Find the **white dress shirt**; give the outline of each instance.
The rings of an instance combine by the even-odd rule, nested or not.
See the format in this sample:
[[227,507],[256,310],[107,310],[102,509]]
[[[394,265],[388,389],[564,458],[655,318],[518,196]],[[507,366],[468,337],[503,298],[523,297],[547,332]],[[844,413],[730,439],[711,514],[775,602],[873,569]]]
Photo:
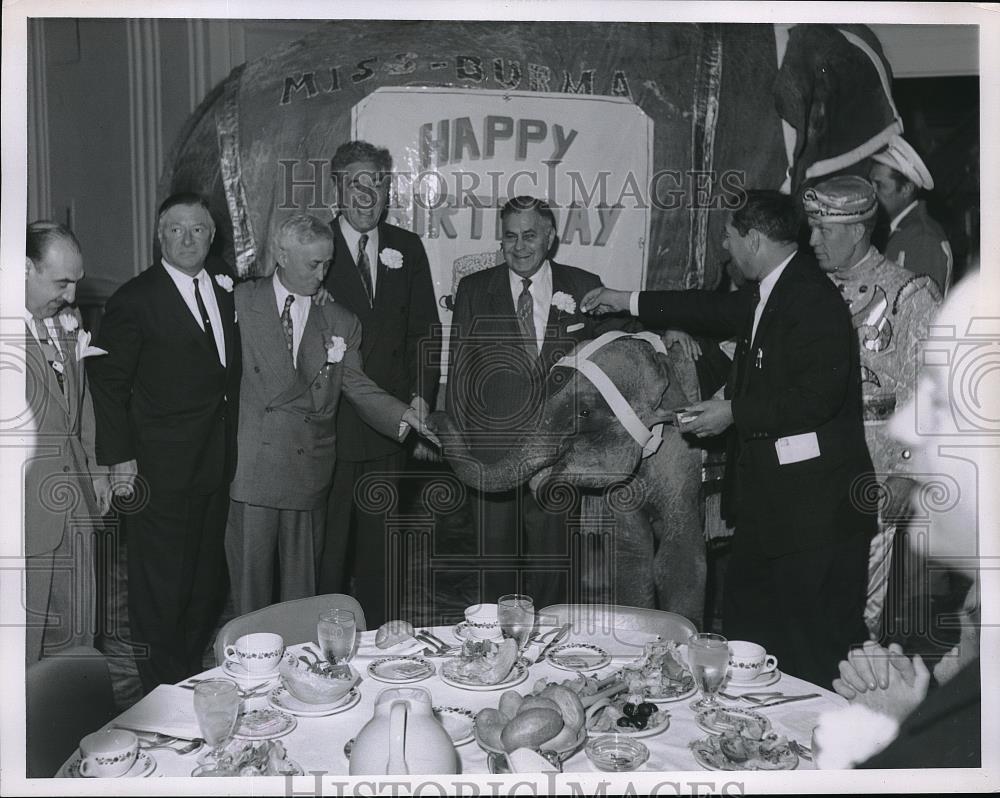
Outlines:
[[[377,290],[378,259],[379,247],[378,228],[376,227],[366,233],[368,239],[365,250],[368,260],[373,290],[373,301]],[[362,234],[353,228],[344,215],[339,215],[338,220],[340,230],[348,247],[352,259],[357,265],[357,255],[360,238]]]
[[[544,342],[545,332],[548,321],[553,292],[551,266],[547,259],[531,278],[531,283],[529,290],[533,300],[533,323],[537,348],[540,353]],[[523,278],[512,269],[508,269],[510,288],[515,309],[516,311],[518,299],[523,290]]]
[[296,297],[289,310],[292,322],[293,332],[293,348],[292,352],[293,360],[293,366],[297,366],[297,356],[312,302],[312,297],[295,294],[287,290],[280,280],[276,268],[272,280],[279,317],[283,314],[286,298],[290,295]]
[[204,268],[194,277],[190,276],[169,264],[165,259],[160,259],[167,273],[173,281],[199,327],[204,331],[204,326],[195,296],[194,279],[198,279],[198,290],[206,309],[210,321],[218,355],[221,364],[226,367],[225,344],[220,311],[216,300],[213,279]]
[[755,310],[752,331],[751,342],[754,339],[763,311],[776,283],[787,266],[797,253],[797,248],[765,277],[759,282],[759,300]]

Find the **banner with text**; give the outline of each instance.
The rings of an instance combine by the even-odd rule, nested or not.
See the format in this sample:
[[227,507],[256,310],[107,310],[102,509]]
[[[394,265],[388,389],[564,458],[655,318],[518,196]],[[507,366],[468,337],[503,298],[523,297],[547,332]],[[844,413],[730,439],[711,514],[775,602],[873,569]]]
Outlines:
[[450,321],[446,298],[451,296],[461,275],[501,262],[499,209],[510,197],[526,195],[547,199],[556,214],[558,239],[555,260],[597,273],[609,287],[637,289],[643,287],[651,209],[645,199],[652,170],[653,121],[631,101],[617,97],[438,88],[394,87],[377,89],[352,108],[352,137],[377,142],[393,153],[394,173],[389,206],[389,221],[420,234],[427,250],[442,320]]

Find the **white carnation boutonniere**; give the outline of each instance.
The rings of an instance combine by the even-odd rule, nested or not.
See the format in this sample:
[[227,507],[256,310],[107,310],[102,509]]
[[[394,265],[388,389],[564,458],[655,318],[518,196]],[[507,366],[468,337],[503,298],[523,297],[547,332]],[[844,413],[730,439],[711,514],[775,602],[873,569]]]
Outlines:
[[109,353],[105,350],[95,346],[91,346],[91,333],[82,329],[79,329],[76,342],[76,358],[78,362],[88,357],[104,355]]
[[330,341],[326,346],[327,356],[327,364],[335,364],[342,361],[347,349],[346,343],[342,337],[338,336],[331,336]]
[[79,321],[73,313],[68,312],[64,312],[57,317],[61,328],[64,332],[69,333],[76,331],[79,327]]
[[572,314],[576,313],[577,307],[576,302],[572,296],[559,290],[552,295],[551,305],[555,307],[561,312],[568,314]]
[[232,278],[224,274],[218,274],[214,276],[214,278],[217,284],[228,293],[232,293],[234,284]]
[[391,248],[385,248],[380,251],[379,257],[382,263],[388,268],[393,270],[402,268],[403,264],[403,257],[402,253],[395,249]]

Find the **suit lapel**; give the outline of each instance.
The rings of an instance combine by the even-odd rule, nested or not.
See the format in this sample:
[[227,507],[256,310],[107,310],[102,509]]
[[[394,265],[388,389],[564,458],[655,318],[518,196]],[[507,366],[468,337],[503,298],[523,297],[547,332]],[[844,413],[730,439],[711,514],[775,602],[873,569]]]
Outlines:
[[232,291],[228,291],[221,287],[213,277],[211,281],[220,315],[224,341],[224,347],[227,370],[235,364],[235,305]]
[[[314,305],[310,310],[298,353],[297,368],[299,379],[296,387],[301,384],[301,390],[306,390],[327,362],[327,353],[326,346],[330,341],[331,329],[321,308]],[[286,400],[293,398],[299,394],[289,395]]]
[[[560,336],[559,321],[560,312],[554,304],[550,303],[548,318],[541,355],[543,365],[554,361],[554,350],[557,345]],[[555,297],[556,293],[561,292],[573,297],[573,286],[565,270],[561,265],[550,261],[550,266],[552,277],[552,296]]]
[[249,318],[245,322],[246,328],[275,378],[275,384],[285,387],[296,377],[290,354],[287,349],[272,285],[270,278],[264,278],[253,283],[253,294],[251,298]]
[[[162,263],[156,263],[153,268],[158,280],[161,284],[157,291],[163,299],[164,305],[174,318],[179,330],[186,330],[199,341],[206,352],[211,352],[217,365],[222,368],[217,351],[209,349],[209,342],[207,337],[188,306],[174,281],[167,272]],[[214,279],[210,281],[214,286]]]
[[367,330],[369,322],[373,314],[354,259],[354,255],[340,229],[339,217],[335,217],[331,224],[335,238],[334,260],[326,281],[326,286],[336,302],[343,304],[359,318],[363,328]]
[[41,375],[41,382],[49,396],[56,400],[64,413],[69,415],[70,407],[67,397],[71,390],[71,385],[64,370],[64,384],[66,393],[60,390],[55,372],[49,362],[46,352],[46,347],[39,343],[32,331],[26,329],[26,349],[30,354],[37,365],[33,370],[37,375]]
[[787,265],[775,284],[761,315],[756,332],[751,342],[753,351],[759,349],[776,314],[780,313],[781,308],[786,300],[786,296],[789,285],[793,282],[798,265],[799,254],[797,253]]

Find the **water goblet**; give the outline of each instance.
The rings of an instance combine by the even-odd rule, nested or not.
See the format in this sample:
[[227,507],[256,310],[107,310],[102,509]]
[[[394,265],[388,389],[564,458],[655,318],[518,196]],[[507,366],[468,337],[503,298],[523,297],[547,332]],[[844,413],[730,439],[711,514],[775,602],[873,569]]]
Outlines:
[[687,643],[687,657],[695,683],[703,697],[690,706],[697,711],[716,708],[721,706],[715,697],[727,674],[729,655],[728,640],[720,635],[709,633],[700,633],[690,637]]
[[500,597],[497,602],[498,610],[498,620],[504,637],[514,639],[520,653],[526,646],[534,625],[535,615],[533,597],[523,594],[509,594]]
[[236,683],[223,679],[210,679],[196,685],[193,692],[194,707],[202,736],[212,749],[197,760],[202,764],[210,764],[221,767],[224,758],[223,750],[235,731],[241,705],[241,698]]
[[318,643],[323,654],[334,670],[343,670],[349,668],[348,663],[353,655],[356,633],[356,623],[354,613],[348,610],[340,609],[331,609],[320,613],[317,628]]

